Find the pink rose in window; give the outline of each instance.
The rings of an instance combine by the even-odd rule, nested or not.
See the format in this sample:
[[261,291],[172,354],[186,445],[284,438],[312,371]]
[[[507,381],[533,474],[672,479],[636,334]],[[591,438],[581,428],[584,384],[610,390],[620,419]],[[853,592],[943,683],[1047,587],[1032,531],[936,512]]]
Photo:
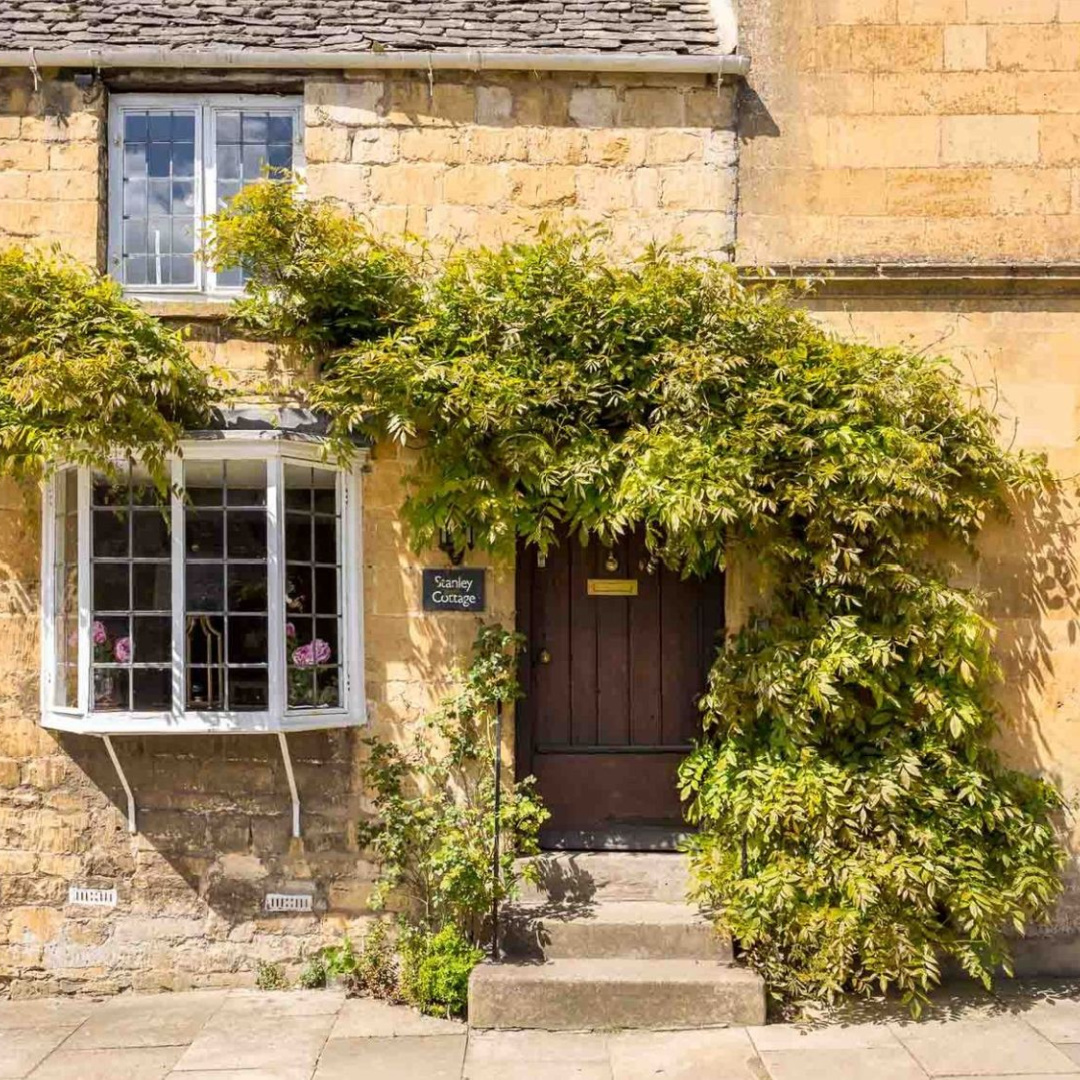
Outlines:
[[115,660],[119,663],[126,663],[131,660],[132,650],[131,639],[127,636],[117,639],[114,648],[114,654]]
[[328,663],[332,655],[332,651],[328,643],[316,637],[312,642],[297,648],[293,653],[293,663],[298,667],[310,667]]
[[286,622],[285,631],[287,639],[291,640],[295,640],[297,633],[295,625],[292,621]]
[[94,620],[92,624],[92,637],[94,645],[104,645],[107,641],[107,635],[105,625],[99,620]]

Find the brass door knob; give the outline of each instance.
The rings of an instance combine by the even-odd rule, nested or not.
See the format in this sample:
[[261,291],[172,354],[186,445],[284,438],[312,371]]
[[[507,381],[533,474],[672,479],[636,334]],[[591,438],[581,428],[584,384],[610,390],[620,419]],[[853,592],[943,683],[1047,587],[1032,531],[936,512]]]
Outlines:
[[537,656],[537,662],[541,665],[548,665],[551,661],[551,654],[547,648],[541,648]]

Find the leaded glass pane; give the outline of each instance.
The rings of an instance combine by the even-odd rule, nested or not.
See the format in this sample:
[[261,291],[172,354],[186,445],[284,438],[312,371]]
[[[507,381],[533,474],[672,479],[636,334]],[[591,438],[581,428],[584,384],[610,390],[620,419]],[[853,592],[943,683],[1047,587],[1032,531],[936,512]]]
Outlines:
[[285,468],[285,507],[286,617],[288,705],[293,708],[341,707],[342,663],[340,612],[340,590],[341,574],[340,541],[341,520],[336,473],[330,469],[289,464]]
[[144,467],[128,464],[114,476],[95,473],[92,480],[91,536],[91,592],[93,606],[91,628],[93,710],[98,711],[158,711],[170,708],[172,631],[170,507],[165,493],[157,488]]
[[266,466],[264,461],[188,462],[185,467],[185,580],[186,584],[185,645],[187,708],[196,711],[221,710],[247,711],[268,709],[268,579],[266,497]]
[[122,169],[122,279],[128,285],[196,285],[194,257],[196,237],[195,196],[195,110],[129,112],[124,115]]

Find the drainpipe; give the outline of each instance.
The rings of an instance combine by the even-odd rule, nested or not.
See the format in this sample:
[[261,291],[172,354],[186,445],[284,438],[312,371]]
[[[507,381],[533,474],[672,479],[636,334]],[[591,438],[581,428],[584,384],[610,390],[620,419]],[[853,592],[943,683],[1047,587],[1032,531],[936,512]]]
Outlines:
[[89,47],[58,50],[0,50],[0,67],[118,69],[151,68],[245,70],[343,70],[348,71],[402,69],[412,70],[503,71],[553,71],[700,74],[745,78],[750,68],[750,57],[740,54],[657,54],[474,50],[367,52],[326,52],[277,50],[134,48],[112,47]]

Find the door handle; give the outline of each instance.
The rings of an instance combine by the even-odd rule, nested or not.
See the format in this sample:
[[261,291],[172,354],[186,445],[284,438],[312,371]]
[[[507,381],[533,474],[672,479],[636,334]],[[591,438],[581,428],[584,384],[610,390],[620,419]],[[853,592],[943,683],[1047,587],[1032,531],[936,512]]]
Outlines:
[[551,661],[551,655],[549,651],[545,646],[539,650],[537,657],[537,663],[541,665],[548,665]]

